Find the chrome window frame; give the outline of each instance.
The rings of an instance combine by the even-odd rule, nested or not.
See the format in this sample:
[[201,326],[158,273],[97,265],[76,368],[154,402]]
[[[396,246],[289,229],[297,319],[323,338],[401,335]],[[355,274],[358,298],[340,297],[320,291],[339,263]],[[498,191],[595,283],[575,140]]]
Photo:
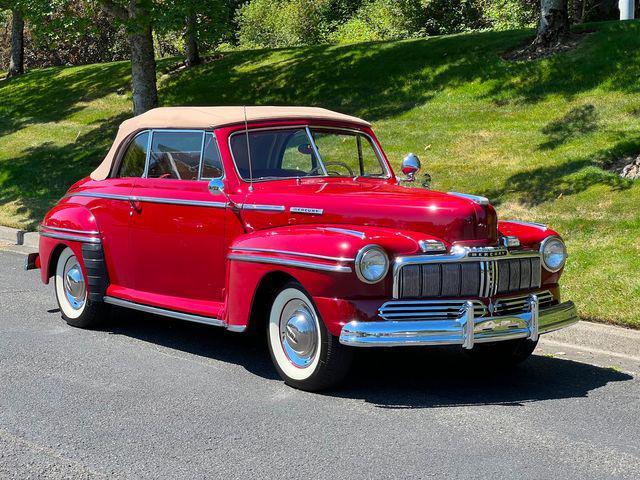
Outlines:
[[[225,174],[224,163],[222,159],[222,155],[219,146],[217,138],[214,131],[204,131],[203,140],[201,150],[201,154],[199,171],[198,178],[199,181],[209,181],[213,179],[225,179]],[[222,175],[217,177],[203,177],[202,173],[204,166],[204,151],[206,140],[207,135],[211,135],[215,143],[216,149],[218,153],[220,160],[220,164]]]
[[[143,178],[145,172],[146,172],[149,155],[150,145],[151,145],[150,141],[152,136],[151,133],[151,129],[143,129],[129,136],[126,146],[125,144],[123,149],[122,144],[118,147],[118,151],[117,166],[116,171],[113,176],[108,177],[110,178]],[[145,164],[142,177],[138,176],[132,177],[129,176],[125,177],[120,176],[120,172],[122,168],[122,162],[129,149],[135,140],[141,135],[146,133],[150,134],[148,140],[147,138],[147,143],[145,157]]]
[[327,178],[362,178],[384,180],[389,180],[393,176],[389,165],[384,155],[378,145],[369,134],[361,130],[355,128],[318,125],[308,124],[294,124],[292,125],[284,125],[269,127],[264,127],[248,128],[249,132],[301,129],[306,131],[315,154],[317,155],[320,163],[324,169],[324,163],[317,149],[311,133],[311,129],[317,128],[361,134],[369,140],[379,161],[382,165],[386,175],[384,176],[369,177],[357,176],[354,177],[346,176],[315,175],[303,176],[260,179],[245,179],[239,171],[231,144],[232,138],[237,135],[246,134],[246,129],[241,129],[228,134],[227,143],[234,168],[239,180],[247,184],[262,182],[298,179]]
[[[224,164],[215,132],[211,130],[203,129],[175,129],[165,128],[159,129],[147,128],[139,131],[132,135],[119,156],[118,161],[117,172],[109,178],[142,178],[149,179],[148,174],[153,137],[155,133],[171,132],[172,133],[197,133],[202,135],[200,147],[200,154],[198,168],[198,174],[196,179],[189,180],[183,179],[173,179],[171,180],[190,181],[208,181],[214,178],[218,179],[222,179],[226,178]],[[147,143],[147,147],[144,170],[142,176],[138,177],[120,177],[119,172],[122,167],[122,161],[133,141],[141,135],[146,133],[150,134]],[[222,175],[219,177],[204,178],[202,175],[204,156],[204,151],[205,139],[208,134],[212,135],[216,142],[216,147],[221,159],[220,166],[221,164]]]

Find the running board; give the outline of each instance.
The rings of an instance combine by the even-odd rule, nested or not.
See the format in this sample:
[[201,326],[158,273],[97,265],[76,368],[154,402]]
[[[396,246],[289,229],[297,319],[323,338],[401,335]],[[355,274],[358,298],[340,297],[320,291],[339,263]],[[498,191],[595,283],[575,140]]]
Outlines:
[[104,296],[104,302],[106,303],[118,306],[137,310],[148,313],[164,316],[186,321],[219,327],[227,327],[227,325],[224,321],[219,319],[180,312],[133,302],[114,297]]

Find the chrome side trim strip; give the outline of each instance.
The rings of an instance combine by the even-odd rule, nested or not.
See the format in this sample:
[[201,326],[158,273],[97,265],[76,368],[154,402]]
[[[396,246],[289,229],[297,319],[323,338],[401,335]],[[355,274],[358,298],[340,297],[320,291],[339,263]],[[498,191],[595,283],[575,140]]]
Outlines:
[[289,251],[284,250],[270,249],[257,248],[245,247],[231,247],[231,250],[236,251],[256,252],[267,253],[279,254],[304,257],[313,258],[338,262],[353,262],[354,258],[326,256],[322,255]]
[[280,265],[284,266],[304,268],[331,272],[348,273],[352,272],[351,267],[340,265],[328,265],[311,262],[295,260],[274,258],[255,255],[229,254],[227,258],[230,260],[260,263]]
[[129,198],[136,201],[151,203],[165,204],[189,206],[197,206],[213,208],[227,208],[227,202],[204,201],[180,199],[173,199],[157,197],[137,196],[133,196]]
[[130,197],[127,195],[110,194],[106,193],[82,192],[73,192],[65,195],[63,198],[68,198],[74,196],[78,196],[94,198],[98,198],[118,200],[129,201]]
[[197,323],[221,327],[226,327],[226,323],[222,320],[215,318],[207,317],[175,311],[133,302],[115,297],[105,296],[104,298],[104,302],[118,306],[129,308],[149,313]]
[[87,230],[79,230],[59,227],[55,227],[46,225],[40,225],[38,230],[42,231],[42,229],[51,230],[75,234],[94,235],[99,235],[100,233],[99,231]]
[[242,204],[241,207],[242,210],[268,211],[276,211],[281,212],[285,211],[285,206],[281,205],[271,205],[251,204]]
[[97,237],[84,237],[77,235],[68,234],[60,232],[61,233],[53,232],[42,232],[41,230],[40,235],[43,237],[53,238],[56,239],[74,241],[82,242],[86,243],[99,244],[101,243],[101,239]]
[[358,238],[363,239],[367,236],[364,232],[353,230],[343,228],[333,227],[325,227],[324,230],[329,231],[331,231],[337,233],[341,233],[357,237]]
[[74,196],[78,196],[128,201],[136,201],[152,203],[192,206],[197,206],[213,208],[226,208],[228,204],[226,202],[204,201],[180,199],[174,199],[158,197],[140,196],[129,196],[113,194],[107,194],[88,192],[76,192],[65,195],[65,198]]

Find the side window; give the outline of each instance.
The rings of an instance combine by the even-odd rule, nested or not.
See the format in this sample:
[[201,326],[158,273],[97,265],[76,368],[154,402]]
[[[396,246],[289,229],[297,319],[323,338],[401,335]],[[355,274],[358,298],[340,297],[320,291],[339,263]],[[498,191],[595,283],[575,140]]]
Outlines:
[[290,136],[285,146],[281,167],[284,170],[290,170],[302,172],[304,174],[313,173],[316,162],[313,153],[312,147],[309,141],[306,131],[300,130]]
[[203,161],[201,177],[203,179],[219,178],[223,176],[223,171],[221,157],[216,138],[213,133],[206,133],[203,154]]
[[145,131],[137,135],[129,145],[122,159],[118,177],[140,177],[143,175],[146,161],[149,132]]
[[197,180],[201,154],[203,132],[183,132],[159,131],[153,133],[147,176],[149,178]]

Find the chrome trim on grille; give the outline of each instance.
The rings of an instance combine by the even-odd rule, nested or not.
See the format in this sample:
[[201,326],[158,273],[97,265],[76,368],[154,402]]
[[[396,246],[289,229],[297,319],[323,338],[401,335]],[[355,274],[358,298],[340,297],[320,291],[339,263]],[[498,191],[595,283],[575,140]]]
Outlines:
[[312,258],[314,258],[338,262],[353,262],[354,258],[326,256],[322,255],[307,253],[288,251],[284,250],[272,249],[259,248],[245,247],[231,247],[231,251],[236,251],[257,252],[279,254]]
[[230,254],[226,257],[230,260],[250,262],[270,264],[311,269],[323,271],[344,273],[348,273],[352,272],[351,267],[340,265],[329,265],[312,262],[300,261],[298,260],[284,259],[254,255]]
[[81,230],[50,226],[46,225],[40,225],[38,229],[41,231],[44,229],[75,234],[94,235],[99,235],[100,233],[99,231],[87,230]]
[[403,267],[411,265],[435,264],[456,262],[479,262],[481,271],[481,284],[479,297],[491,297],[497,293],[498,285],[498,274],[497,261],[527,258],[541,258],[541,254],[536,250],[509,250],[503,247],[454,247],[449,254],[435,255],[416,255],[396,258],[393,267],[393,298],[399,298],[400,292],[400,272]]
[[77,235],[68,234],[60,232],[61,233],[51,232],[44,232],[40,231],[40,236],[45,237],[63,240],[75,241],[87,243],[97,244],[101,244],[101,239],[97,237],[84,237]]
[[133,302],[115,297],[105,296],[103,301],[106,303],[150,313],[173,318],[197,323],[221,327],[226,327],[227,325],[223,320],[215,318],[175,311]]
[[[466,298],[458,300],[404,300],[390,301],[383,304],[378,311],[378,315],[385,320],[419,319],[438,318],[455,318],[459,317],[467,302]],[[487,307],[479,300],[472,301],[475,317],[481,317],[487,314]]]
[[[526,309],[527,301],[531,294],[529,294],[507,297],[494,300],[494,314],[499,315],[506,315],[514,313],[520,313]],[[545,290],[535,293],[542,309],[552,305],[556,301],[549,290]]]
[[384,347],[407,346],[448,345],[461,345],[467,349],[471,348],[477,343],[505,341],[523,338],[534,340],[541,334],[564,328],[579,321],[574,302],[568,302],[541,309],[536,295],[532,295],[527,300],[528,306],[527,311],[516,315],[476,318],[473,313],[473,304],[469,301],[459,316],[454,319],[389,321],[379,321],[363,322],[356,320],[349,322],[342,328],[339,339],[341,344],[357,347]]

